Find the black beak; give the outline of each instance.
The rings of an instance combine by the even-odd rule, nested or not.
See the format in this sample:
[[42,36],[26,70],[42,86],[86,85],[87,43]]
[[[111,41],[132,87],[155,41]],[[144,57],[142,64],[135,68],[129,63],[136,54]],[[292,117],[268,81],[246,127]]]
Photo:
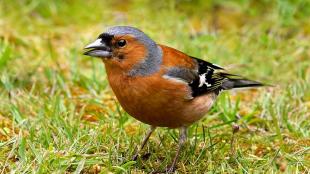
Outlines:
[[83,48],[86,50],[83,54],[88,56],[95,57],[104,58],[108,58],[112,56],[112,51],[110,47],[105,44],[105,42],[103,42],[101,38],[98,38],[97,40],[91,43],[85,47]]

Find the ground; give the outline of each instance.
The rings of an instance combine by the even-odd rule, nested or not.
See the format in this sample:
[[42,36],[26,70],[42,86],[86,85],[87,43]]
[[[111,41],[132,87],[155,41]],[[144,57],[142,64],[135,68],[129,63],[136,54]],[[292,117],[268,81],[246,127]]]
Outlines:
[[211,111],[199,122],[190,127],[188,141],[178,164],[178,173],[299,173],[310,173],[310,167],[310,2],[301,0],[252,1],[248,0],[232,1],[192,1],[188,0],[166,1],[119,0],[110,2],[75,0],[60,1],[22,0],[18,1],[0,1],[0,173],[126,173],[147,173],[157,169],[162,169],[168,164],[175,153],[178,131],[165,128],[158,129],[136,163],[130,160],[136,145],[140,142],[148,127],[132,118],[121,108],[108,85],[104,68],[100,60],[82,55],[82,48],[91,41],[109,25],[131,25],[140,28],[158,42],[182,50],[188,54],[223,66],[231,72],[264,82],[273,86],[257,89],[231,91],[222,93]]

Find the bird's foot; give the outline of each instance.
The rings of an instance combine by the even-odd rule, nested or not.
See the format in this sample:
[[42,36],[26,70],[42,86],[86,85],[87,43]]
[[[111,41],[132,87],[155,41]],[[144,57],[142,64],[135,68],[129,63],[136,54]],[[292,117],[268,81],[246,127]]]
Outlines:
[[[151,154],[152,153],[147,153],[141,156],[142,161],[143,160],[148,160]],[[136,161],[137,160],[139,155],[138,154],[134,154],[136,155],[133,155],[132,159],[131,157],[132,161]]]
[[175,172],[176,168],[175,165],[170,166],[166,167],[166,169],[162,171],[155,171],[151,173],[153,174],[163,174],[170,173],[170,174]]
[[132,161],[136,161],[138,157],[138,154],[134,154],[136,155],[133,155],[131,159]]
[[174,173],[176,169],[175,165],[171,166],[166,168],[166,173]]

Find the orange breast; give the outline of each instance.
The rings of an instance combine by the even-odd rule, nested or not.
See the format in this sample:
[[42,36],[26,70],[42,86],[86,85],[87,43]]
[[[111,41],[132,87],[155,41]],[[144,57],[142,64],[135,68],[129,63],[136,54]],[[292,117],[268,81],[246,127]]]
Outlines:
[[106,68],[110,85],[122,107],[132,116],[140,121],[150,125],[173,128],[191,124],[201,118],[209,109],[212,106],[215,96],[211,95],[207,95],[195,98],[189,101],[188,97],[191,93],[190,88],[185,84],[167,80],[161,77],[165,72],[161,71],[151,76],[141,77],[129,77],[120,72],[116,69],[106,66]]

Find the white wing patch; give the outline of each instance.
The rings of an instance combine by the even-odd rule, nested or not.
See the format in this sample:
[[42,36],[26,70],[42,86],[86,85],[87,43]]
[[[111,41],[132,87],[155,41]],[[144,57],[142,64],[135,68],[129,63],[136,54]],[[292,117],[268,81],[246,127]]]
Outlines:
[[208,73],[204,73],[204,74],[199,75],[199,86],[197,87],[201,87],[205,84],[207,87],[211,87],[212,85],[206,81],[206,74]]
[[199,87],[202,87],[206,82],[206,73],[199,75]]

